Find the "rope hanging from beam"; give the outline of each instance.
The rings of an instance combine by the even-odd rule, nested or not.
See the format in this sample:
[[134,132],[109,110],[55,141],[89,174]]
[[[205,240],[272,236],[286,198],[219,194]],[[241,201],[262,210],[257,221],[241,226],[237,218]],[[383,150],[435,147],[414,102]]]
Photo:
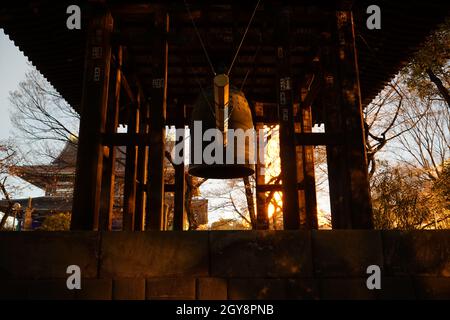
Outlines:
[[186,9],[188,13],[193,26],[196,34],[199,40],[205,55],[214,76],[216,75],[216,72],[215,71],[212,63],[203,41],[196,26],[195,22],[192,16],[191,12],[187,3],[186,0],[184,0],[184,4]]
[[236,59],[240,51],[242,45],[244,41],[249,29],[252,22],[256,13],[256,12],[261,0],[258,0],[248,24],[245,31],[240,43],[235,54],[231,64],[226,75],[229,76],[234,65]]

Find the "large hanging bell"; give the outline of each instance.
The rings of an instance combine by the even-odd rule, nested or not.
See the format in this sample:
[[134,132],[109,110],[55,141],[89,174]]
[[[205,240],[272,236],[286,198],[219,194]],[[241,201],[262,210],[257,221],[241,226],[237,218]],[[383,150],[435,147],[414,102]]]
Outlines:
[[[246,177],[254,174],[255,154],[255,134],[250,107],[242,91],[232,87],[223,94],[217,86],[222,79],[216,76],[214,87],[202,90],[194,105],[190,123],[190,157],[189,174],[200,177],[215,179],[228,179]],[[215,131],[210,129],[215,129],[216,133],[210,134]]]

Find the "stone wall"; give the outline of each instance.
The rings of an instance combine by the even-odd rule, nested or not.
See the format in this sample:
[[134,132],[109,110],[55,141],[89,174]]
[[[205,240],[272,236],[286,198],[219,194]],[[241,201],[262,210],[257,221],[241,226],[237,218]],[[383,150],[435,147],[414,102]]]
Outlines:
[[[9,232],[0,233],[0,299],[232,299],[421,299],[450,298],[450,231],[422,231],[418,232],[339,230],[329,231],[273,231],[151,232]],[[66,270],[68,265],[77,265],[82,269],[82,290],[67,290],[66,285]],[[366,268],[370,265],[380,265],[382,275],[381,290],[368,290],[366,284],[367,275]]]

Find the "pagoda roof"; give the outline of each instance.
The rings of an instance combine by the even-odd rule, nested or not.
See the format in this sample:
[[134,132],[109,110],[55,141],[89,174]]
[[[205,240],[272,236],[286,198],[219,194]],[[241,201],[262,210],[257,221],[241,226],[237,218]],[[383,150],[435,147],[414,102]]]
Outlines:
[[[42,189],[46,189],[47,185],[57,182],[73,182],[75,177],[77,154],[77,149],[76,140],[70,139],[72,140],[67,141],[64,147],[57,157],[49,164],[32,165],[12,166],[9,169],[10,174],[18,177]],[[123,163],[125,162],[125,147],[117,147],[121,152],[117,153],[117,160],[121,165],[118,166],[118,174],[124,173]]]
[[52,165],[55,166],[63,168],[66,167],[71,167],[75,166],[76,162],[77,154],[77,140],[75,139],[71,139],[66,142],[66,143],[63,149],[57,157],[52,161]]

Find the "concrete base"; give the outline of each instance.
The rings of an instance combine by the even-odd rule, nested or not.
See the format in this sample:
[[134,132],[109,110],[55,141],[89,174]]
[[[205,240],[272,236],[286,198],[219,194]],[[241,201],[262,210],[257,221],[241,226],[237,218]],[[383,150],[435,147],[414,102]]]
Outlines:
[[[139,232],[0,232],[0,299],[184,299],[218,300],[225,299],[450,299],[450,231],[384,231],[334,230],[330,231],[281,231]],[[369,290],[365,282],[369,276],[366,272],[368,265],[378,265],[381,270],[381,290]],[[78,265],[81,271],[81,289],[67,290],[66,281],[69,276],[66,272],[68,265]]]

